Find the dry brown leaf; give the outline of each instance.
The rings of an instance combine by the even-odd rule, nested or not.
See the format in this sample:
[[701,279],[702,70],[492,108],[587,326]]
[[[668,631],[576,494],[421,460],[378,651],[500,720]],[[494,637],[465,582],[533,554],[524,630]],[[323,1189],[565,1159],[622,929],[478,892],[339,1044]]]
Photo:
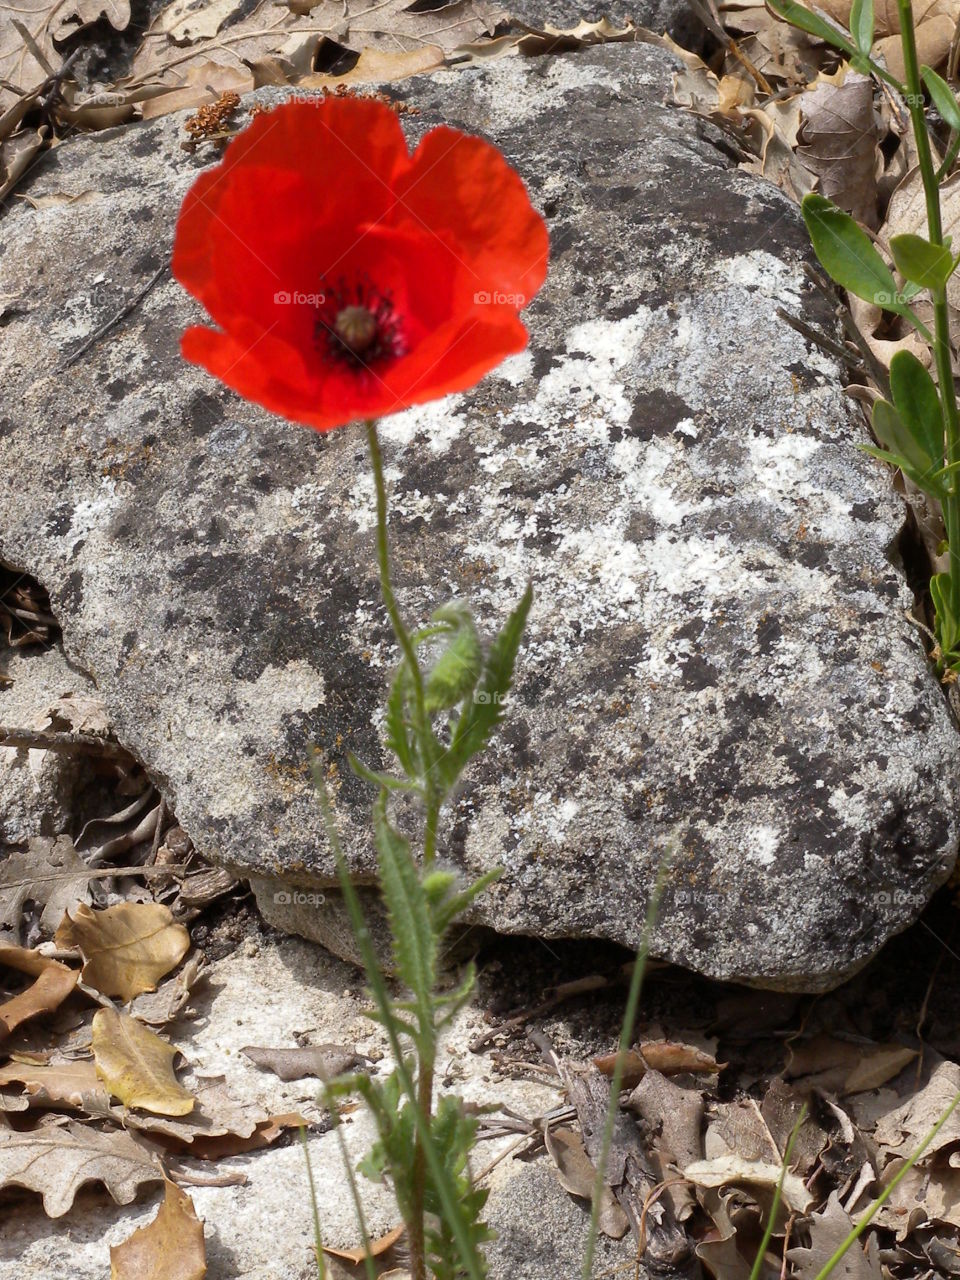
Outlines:
[[917,1057],[916,1051],[898,1044],[866,1044],[840,1040],[826,1035],[791,1044],[785,1073],[788,1078],[795,1079],[802,1077],[804,1088],[817,1088],[840,1094],[851,1094],[876,1089],[894,1078]]
[[127,1001],[142,993],[155,990],[159,980],[178,965],[190,946],[189,934],[183,926],[175,923],[169,908],[157,903],[123,903],[100,911],[95,911],[82,904],[65,917],[57,931],[55,941],[59,947],[80,949],[85,961],[82,971],[82,980],[102,993]]
[[596,21],[582,19],[573,27],[559,28],[546,24],[535,28],[511,18],[511,25],[520,28],[498,37],[460,44],[455,50],[458,66],[484,63],[506,56],[534,56],[574,51],[604,43],[638,41],[658,44],[665,38],[652,31],[637,27],[628,18],[621,27],[604,17]]
[[110,1247],[111,1280],[202,1280],[206,1273],[206,1260],[203,1225],[197,1217],[191,1198],[171,1181],[165,1179],[165,1195],[156,1217],[150,1224],[137,1230],[120,1245]]
[[193,1143],[202,1140],[230,1140],[242,1143],[255,1138],[258,1130],[269,1125],[269,1116],[258,1106],[237,1101],[224,1086],[224,1077],[213,1077],[193,1084],[190,1092],[196,1102],[193,1110],[181,1116],[127,1111],[114,1105],[92,1113],[104,1118],[112,1118],[130,1128],[171,1139],[194,1152]]
[[[185,85],[189,70],[214,64],[232,68],[273,57],[291,64],[297,78],[316,72],[318,50],[324,41],[352,51],[374,50],[391,55],[434,46],[448,52],[492,29],[506,14],[495,5],[481,0],[459,0],[442,8],[411,12],[409,0],[393,0],[353,11],[323,3],[305,3],[296,13],[272,0],[262,0],[249,14],[227,23],[232,14],[217,2],[207,23],[204,9],[199,12],[199,22],[208,26],[220,19],[214,36],[196,39],[184,49],[165,28],[166,14],[162,11],[153,21],[133,59],[132,78],[124,86],[164,85],[172,89]],[[198,14],[185,13],[179,31],[198,24]],[[233,13],[241,8],[238,0]]]
[[[555,1164],[560,1184],[568,1193],[588,1201],[592,1201],[597,1172],[584,1147],[581,1136],[572,1129],[562,1127],[552,1128],[548,1126],[544,1133],[545,1145]],[[599,1210],[598,1224],[603,1233],[613,1239],[621,1239],[629,1228],[629,1221],[609,1186],[604,1185]]]
[[[708,1188],[719,1188],[732,1185],[751,1185],[769,1189],[776,1187],[782,1172],[781,1165],[762,1161],[752,1161],[736,1154],[730,1154],[691,1163],[683,1171],[684,1176],[698,1186]],[[782,1201],[791,1212],[806,1213],[815,1202],[815,1198],[809,1193],[802,1179],[788,1170],[783,1180]]]
[[[405,1227],[401,1224],[383,1236],[370,1242],[369,1251],[370,1255],[374,1257],[379,1256],[398,1243],[404,1232]],[[323,1246],[323,1252],[339,1259],[358,1265],[362,1263],[367,1255],[367,1251],[363,1246],[347,1250]]]
[[29,988],[0,1005],[0,1039],[31,1018],[56,1010],[75,988],[79,976],[76,971],[35,951],[8,944],[0,944],[0,966],[6,966],[34,977],[35,981]]
[[[917,24],[916,33],[917,54],[921,65],[928,65],[936,68],[946,61],[956,27],[956,20],[953,16],[939,15]],[[893,35],[877,41],[873,51],[874,56],[880,55],[892,75],[903,81],[905,71],[901,43],[899,35]]]
[[69,836],[62,835],[55,837],[36,837],[28,840],[26,850],[10,854],[0,865],[0,927],[17,932],[20,927],[24,905],[28,900],[44,906],[40,921],[41,929],[53,934],[66,912],[81,902],[90,903],[89,881],[84,861],[77,853]]
[[12,1062],[0,1068],[0,1088],[16,1082],[24,1086],[27,1105],[43,1106],[56,1105],[88,1110],[98,1105],[109,1105],[109,1098],[98,1079],[94,1063],[89,1060],[51,1064],[34,1064],[23,1062]]
[[798,135],[799,145],[798,154],[805,167],[818,177],[820,192],[863,224],[875,230],[878,225],[877,184],[880,172],[880,118],[874,107],[874,86],[871,78],[847,71],[845,63],[833,76],[821,74],[801,100],[803,122]]
[[[717,1074],[722,1067],[713,1056],[691,1045],[667,1041],[645,1041],[624,1055],[622,1088],[635,1088],[648,1069],[667,1075],[683,1073],[696,1073]],[[612,1079],[618,1055],[610,1054],[593,1059],[594,1064],[601,1073]]]
[[134,1019],[111,1009],[100,1009],[94,1017],[92,1042],[97,1075],[113,1095],[128,1107],[135,1107],[161,1116],[181,1116],[189,1114],[195,1106],[195,1098],[176,1080],[172,1064],[179,1051]]
[[68,1212],[79,1189],[89,1182],[102,1182],[117,1204],[130,1204],[142,1184],[162,1181],[163,1174],[155,1155],[123,1130],[101,1132],[87,1125],[70,1122],[65,1124],[49,1124],[24,1132],[0,1128],[0,1188],[15,1186],[42,1194],[44,1211],[48,1217],[57,1218]]
[[205,958],[203,952],[197,951],[186,960],[175,976],[160,984],[156,991],[142,994],[136,997],[130,1006],[130,1013],[140,1021],[152,1026],[163,1026],[177,1018],[184,1010],[194,989],[205,976]]
[[[909,1155],[918,1146],[944,1113],[960,1089],[960,1064],[944,1060],[936,1068],[927,1084],[911,1098],[879,1119],[874,1135],[874,1140],[888,1161],[892,1155]],[[960,1108],[954,1111],[926,1150],[919,1163],[926,1167],[940,1150],[960,1142],[960,1117]]]
[[[627,1105],[644,1119],[664,1171],[670,1167],[678,1172],[703,1155],[701,1136],[704,1112],[704,1098],[701,1090],[680,1088],[658,1071],[649,1068],[631,1095]],[[668,1175],[667,1195],[673,1206],[678,1221],[685,1222],[697,1208],[696,1199],[689,1185],[681,1181],[669,1185],[670,1179]]]
[[261,1149],[270,1145],[288,1129],[308,1126],[307,1120],[298,1113],[286,1113],[266,1119],[259,1123],[252,1134],[245,1138],[233,1133],[207,1137],[201,1134],[192,1139],[189,1146],[189,1156],[205,1160],[220,1160],[231,1156]]
[[328,1080],[362,1064],[366,1060],[353,1048],[335,1044],[322,1044],[297,1048],[273,1048],[246,1046],[240,1050],[249,1060],[262,1069],[270,1070],[284,1082],[310,1077]]
[[[61,65],[63,56],[56,49],[54,41],[62,41],[88,23],[96,20],[102,13],[118,31],[126,28],[130,18],[130,0],[7,0],[0,0],[0,78],[25,91],[31,90]],[[17,93],[0,85],[0,111],[16,101]],[[45,62],[40,62],[14,23],[17,19],[27,30]]]
[[[822,44],[813,37],[776,17],[761,0],[732,0],[724,6],[723,18],[726,29],[737,36],[737,47],[756,70],[769,80],[781,80],[800,88],[816,78],[822,64]],[[725,60],[724,69],[731,74],[745,74],[742,62],[730,51]]]
[[57,19],[51,26],[53,38],[58,42],[65,40],[83,28],[105,18],[116,31],[124,31],[129,24],[131,15],[130,0],[66,0],[66,2],[51,6],[53,15]]
[[[788,1249],[787,1259],[794,1264],[796,1280],[814,1280],[854,1227],[853,1221],[840,1204],[837,1192],[833,1191],[824,1209],[808,1218],[805,1224],[809,1237],[809,1246]],[[880,1264],[878,1243],[874,1233],[868,1237],[866,1250],[858,1244],[847,1251],[831,1273],[833,1280],[883,1280],[883,1272]]]

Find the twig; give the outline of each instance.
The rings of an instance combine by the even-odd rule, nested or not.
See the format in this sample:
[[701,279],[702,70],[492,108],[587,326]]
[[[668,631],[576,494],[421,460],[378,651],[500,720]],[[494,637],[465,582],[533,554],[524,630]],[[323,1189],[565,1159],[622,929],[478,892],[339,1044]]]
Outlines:
[[808,265],[805,269],[806,276],[837,312],[848,336],[861,353],[868,373],[886,399],[890,397],[889,382],[887,371],[872,350],[854,320],[848,306],[838,303],[836,291],[825,282],[818,272]]
[[853,360],[851,353],[818,330],[788,312],[783,308],[777,308],[776,313],[778,317],[784,321],[809,341],[848,365],[852,370],[860,372],[860,363]]
[[34,730],[0,725],[0,748],[47,750],[67,754],[97,755],[109,759],[126,758],[130,756],[129,752],[117,742],[90,733],[47,730]]
[[154,833],[150,852],[146,860],[147,865],[155,864],[161,841],[167,816],[167,808],[165,799],[161,794],[157,811],[156,825]]
[[0,880],[0,891],[30,887],[37,884],[76,881],[124,876],[149,875],[166,875],[189,871],[189,864],[183,863],[160,867],[154,867],[143,865],[135,865],[117,868],[97,869],[75,869],[67,872],[45,875],[33,875],[19,880],[7,882]]
[[552,996],[540,1004],[523,1010],[508,1019],[471,1040],[468,1046],[471,1052],[478,1052],[502,1033],[518,1028],[535,1016],[539,1016],[550,1011],[563,1001],[592,991],[603,990],[612,985],[609,980],[597,975],[566,982],[556,987]]
[[64,360],[58,368],[61,372],[75,364],[91,347],[131,313],[146,296],[169,268],[169,263],[164,263],[154,274],[134,297],[122,307],[118,313],[94,332],[78,350]]

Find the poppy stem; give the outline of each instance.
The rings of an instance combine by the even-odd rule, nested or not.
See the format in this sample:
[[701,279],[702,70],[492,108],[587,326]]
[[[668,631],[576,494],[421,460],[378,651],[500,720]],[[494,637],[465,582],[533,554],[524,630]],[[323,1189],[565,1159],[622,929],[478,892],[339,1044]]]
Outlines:
[[382,455],[375,419],[365,423],[376,492],[377,520],[377,546],[381,592],[395,635],[413,682],[414,691],[415,727],[423,770],[426,811],[424,862],[428,866],[435,858],[439,800],[433,774],[436,752],[425,704],[424,682],[413,642],[401,616],[392,585],[387,518],[387,498]]

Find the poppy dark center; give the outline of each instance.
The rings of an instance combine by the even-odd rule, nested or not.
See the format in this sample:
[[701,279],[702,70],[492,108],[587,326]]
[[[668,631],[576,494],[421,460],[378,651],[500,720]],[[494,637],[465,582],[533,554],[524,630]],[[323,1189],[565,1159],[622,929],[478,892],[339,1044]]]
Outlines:
[[324,281],[321,304],[317,308],[315,331],[318,345],[324,357],[348,364],[359,371],[368,370],[403,355],[406,349],[402,321],[396,310],[391,293],[377,288],[367,277],[351,283],[341,277],[334,286]]

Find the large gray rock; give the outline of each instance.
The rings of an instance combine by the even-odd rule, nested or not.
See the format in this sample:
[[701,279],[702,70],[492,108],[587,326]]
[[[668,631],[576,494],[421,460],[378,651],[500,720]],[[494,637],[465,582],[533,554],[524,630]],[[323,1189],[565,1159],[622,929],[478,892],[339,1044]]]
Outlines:
[[[493,137],[524,176],[552,231],[551,278],[528,313],[532,346],[471,392],[384,423],[399,596],[409,618],[421,620],[450,596],[470,596],[487,630],[499,624],[531,578],[537,594],[506,727],[492,752],[473,768],[443,833],[444,856],[473,873],[497,864],[505,874],[479,905],[476,918],[505,931],[640,942],[647,902],[665,856],[672,860],[652,952],[716,976],[783,988],[824,989],[843,979],[913,918],[956,859],[959,737],[905,610],[911,602],[896,551],[905,513],[883,470],[857,451],[861,421],[844,397],[837,368],[774,315],[783,305],[827,326],[831,316],[803,284],[810,253],[796,208],[774,188],[737,170],[713,127],[663,105],[672,65],[659,49],[611,45],[564,59],[505,62],[393,86],[423,113],[403,120],[414,137],[441,119]],[[30,195],[93,193],[80,202],[15,208],[1,226],[0,295],[10,295],[1,362],[5,404],[0,422],[0,553],[49,587],[69,655],[89,669],[123,739],[151,769],[201,852],[254,875],[275,920],[329,938],[311,903],[273,902],[292,885],[324,891],[334,872],[305,764],[310,740],[326,748],[340,773],[335,807],[358,882],[373,875],[366,821],[370,793],[344,766],[347,749],[380,766],[378,714],[395,654],[373,571],[372,486],[359,430],[320,436],[273,419],[180,361],[178,335],[200,313],[175,284],[165,279],[132,316],[70,368],[60,364],[166,260],[179,199],[210,154],[184,151],[173,119],[67,143],[45,157]]]

